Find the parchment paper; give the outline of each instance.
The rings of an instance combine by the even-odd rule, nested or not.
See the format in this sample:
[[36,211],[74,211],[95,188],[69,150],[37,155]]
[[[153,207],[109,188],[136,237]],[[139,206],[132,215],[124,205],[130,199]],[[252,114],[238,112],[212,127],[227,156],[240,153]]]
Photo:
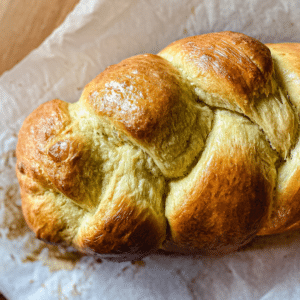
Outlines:
[[18,132],[25,117],[41,103],[56,98],[71,102],[77,101],[84,86],[107,66],[130,56],[141,53],[155,53],[171,42],[182,37],[216,31],[231,30],[241,32],[257,38],[264,42],[300,42],[300,2],[295,0],[254,0],[200,1],[122,0],[98,0],[94,1],[81,1],[61,26],[40,46],[15,67],[0,77],[0,291],[9,299],[197,299],[300,299],[300,236],[299,232],[257,239],[241,251],[222,257],[167,256],[162,254],[151,255],[138,262],[113,263],[81,255],[70,250],[65,251],[38,241],[27,227],[21,213],[19,189],[15,174],[15,150]]

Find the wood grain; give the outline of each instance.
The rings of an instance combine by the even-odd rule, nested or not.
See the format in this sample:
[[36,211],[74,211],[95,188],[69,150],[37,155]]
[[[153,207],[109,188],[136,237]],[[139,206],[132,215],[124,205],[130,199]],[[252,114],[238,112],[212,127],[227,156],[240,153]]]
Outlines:
[[53,31],[56,28],[63,22],[66,17],[74,8],[79,1],[80,0],[0,0],[0,75],[11,68],[20,61],[35,48],[39,46]]

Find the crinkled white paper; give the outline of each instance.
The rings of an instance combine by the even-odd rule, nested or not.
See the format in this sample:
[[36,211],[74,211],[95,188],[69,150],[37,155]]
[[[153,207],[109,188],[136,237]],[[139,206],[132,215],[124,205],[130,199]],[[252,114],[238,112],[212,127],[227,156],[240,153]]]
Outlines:
[[27,299],[171,299],[264,299],[300,299],[300,233],[295,233],[258,239],[245,249],[230,255],[216,258],[152,255],[139,262],[116,263],[104,261],[48,246],[37,240],[27,227],[21,213],[19,189],[15,174],[15,150],[18,132],[25,117],[41,103],[56,98],[71,102],[77,101],[85,85],[108,66],[132,55],[149,52],[154,54],[173,41],[187,36],[217,31],[229,30],[242,32],[266,42],[300,42],[300,0],[253,0],[201,1],[121,0],[96,0],[92,1],[81,1],[58,29],[37,49],[11,70],[0,76],[0,291],[10,300]]

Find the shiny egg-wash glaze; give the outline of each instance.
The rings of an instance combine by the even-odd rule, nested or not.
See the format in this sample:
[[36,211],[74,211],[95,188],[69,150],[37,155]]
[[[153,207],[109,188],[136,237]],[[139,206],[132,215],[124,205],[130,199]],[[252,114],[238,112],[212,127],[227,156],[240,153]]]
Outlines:
[[158,249],[174,250],[191,253],[222,254],[236,250],[257,236],[282,232],[300,227],[300,183],[299,179],[300,167],[299,115],[300,109],[300,44],[263,44],[252,38],[235,32],[221,32],[186,38],[173,43],[156,55],[150,54],[134,56],[108,68],[86,86],[78,102],[71,104],[55,99],[40,106],[27,117],[20,131],[17,148],[17,174],[21,189],[23,213],[27,223],[40,239],[53,243],[73,246],[83,252],[121,260],[138,259]]

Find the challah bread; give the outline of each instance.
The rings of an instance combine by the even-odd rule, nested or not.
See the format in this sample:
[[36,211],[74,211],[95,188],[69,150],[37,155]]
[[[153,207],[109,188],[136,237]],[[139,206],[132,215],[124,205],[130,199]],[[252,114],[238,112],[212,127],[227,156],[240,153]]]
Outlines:
[[300,95],[300,44],[263,44],[252,38],[235,32],[221,32],[186,38],[173,43],[156,55],[148,54],[135,56],[109,67],[86,86],[78,102],[71,104],[56,99],[43,104],[27,117],[19,133],[17,149],[17,174],[21,188],[22,206],[25,219],[38,238],[53,243],[73,246],[83,252],[121,260],[136,259],[158,249],[221,254],[236,250],[258,235],[277,233],[300,227],[300,152],[299,129]]

